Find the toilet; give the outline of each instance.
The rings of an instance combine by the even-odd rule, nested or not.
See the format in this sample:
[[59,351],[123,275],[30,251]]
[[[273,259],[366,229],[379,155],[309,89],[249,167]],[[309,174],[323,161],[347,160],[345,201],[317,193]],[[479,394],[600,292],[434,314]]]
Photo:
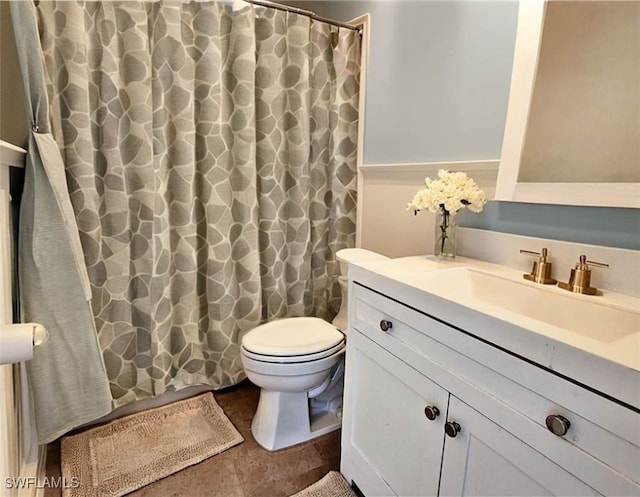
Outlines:
[[331,324],[319,318],[311,317],[296,317],[279,319],[258,326],[243,336],[241,343],[241,360],[248,379],[261,389],[258,407],[251,426],[253,437],[264,448],[271,451],[292,446],[336,430],[341,427],[344,363],[344,356],[346,347],[348,263],[388,259],[384,256],[364,249],[344,249],[337,252],[336,257],[339,262],[341,274],[339,278],[342,297],[340,311]]

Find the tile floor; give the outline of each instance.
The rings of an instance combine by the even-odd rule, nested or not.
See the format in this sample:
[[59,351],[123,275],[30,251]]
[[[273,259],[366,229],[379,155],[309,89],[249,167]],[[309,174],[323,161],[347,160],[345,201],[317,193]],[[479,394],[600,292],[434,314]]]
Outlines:
[[[213,393],[215,398],[228,417],[244,438],[244,442],[224,452],[129,494],[128,497],[288,497],[318,480],[331,470],[339,470],[340,450],[340,430],[336,431],[313,440],[290,448],[274,452],[265,451],[252,439],[250,424],[258,402],[259,389],[246,380],[236,386]],[[60,477],[60,444],[58,440],[48,446],[47,476],[55,478]],[[61,497],[61,489],[45,489],[45,497]]]

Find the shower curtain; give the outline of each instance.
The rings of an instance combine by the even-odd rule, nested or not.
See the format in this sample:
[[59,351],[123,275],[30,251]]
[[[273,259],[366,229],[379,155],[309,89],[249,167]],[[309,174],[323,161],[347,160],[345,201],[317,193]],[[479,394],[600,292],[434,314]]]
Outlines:
[[[40,52],[25,55],[43,60],[52,131],[63,159],[67,188],[90,282],[92,312],[114,407],[198,383],[221,389],[243,378],[238,346],[243,333],[266,320],[289,316],[316,315],[330,320],[339,301],[337,250],[355,245],[355,193],[360,57],[360,42],[357,32],[313,20],[305,16],[241,2],[152,1],[148,2],[42,2],[14,7],[37,18]],[[17,44],[25,37],[16,17]]]

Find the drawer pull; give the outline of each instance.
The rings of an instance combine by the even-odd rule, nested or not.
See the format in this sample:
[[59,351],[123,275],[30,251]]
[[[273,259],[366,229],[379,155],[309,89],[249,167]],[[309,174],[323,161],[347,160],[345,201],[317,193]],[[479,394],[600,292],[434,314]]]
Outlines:
[[424,408],[425,415],[428,419],[432,421],[436,419],[439,415],[440,413],[439,409],[435,406],[428,406]]
[[550,432],[557,436],[561,437],[565,435],[568,431],[571,425],[570,421],[560,415],[548,415],[545,421],[546,425]]
[[387,320],[383,320],[385,319],[381,320],[379,325],[381,330],[385,332],[392,328],[392,322]]
[[445,434],[454,439],[461,430],[461,427],[457,422],[453,421],[449,421],[445,423]]

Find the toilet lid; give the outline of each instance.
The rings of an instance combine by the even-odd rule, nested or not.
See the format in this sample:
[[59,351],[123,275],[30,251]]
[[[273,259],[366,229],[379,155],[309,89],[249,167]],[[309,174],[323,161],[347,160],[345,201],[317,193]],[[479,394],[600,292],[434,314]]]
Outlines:
[[344,339],[344,335],[335,327],[321,319],[310,317],[298,317],[281,319],[258,326],[246,334],[242,340],[242,346],[248,351],[259,354],[277,356],[296,356],[312,354],[325,350],[333,348],[341,343]]

